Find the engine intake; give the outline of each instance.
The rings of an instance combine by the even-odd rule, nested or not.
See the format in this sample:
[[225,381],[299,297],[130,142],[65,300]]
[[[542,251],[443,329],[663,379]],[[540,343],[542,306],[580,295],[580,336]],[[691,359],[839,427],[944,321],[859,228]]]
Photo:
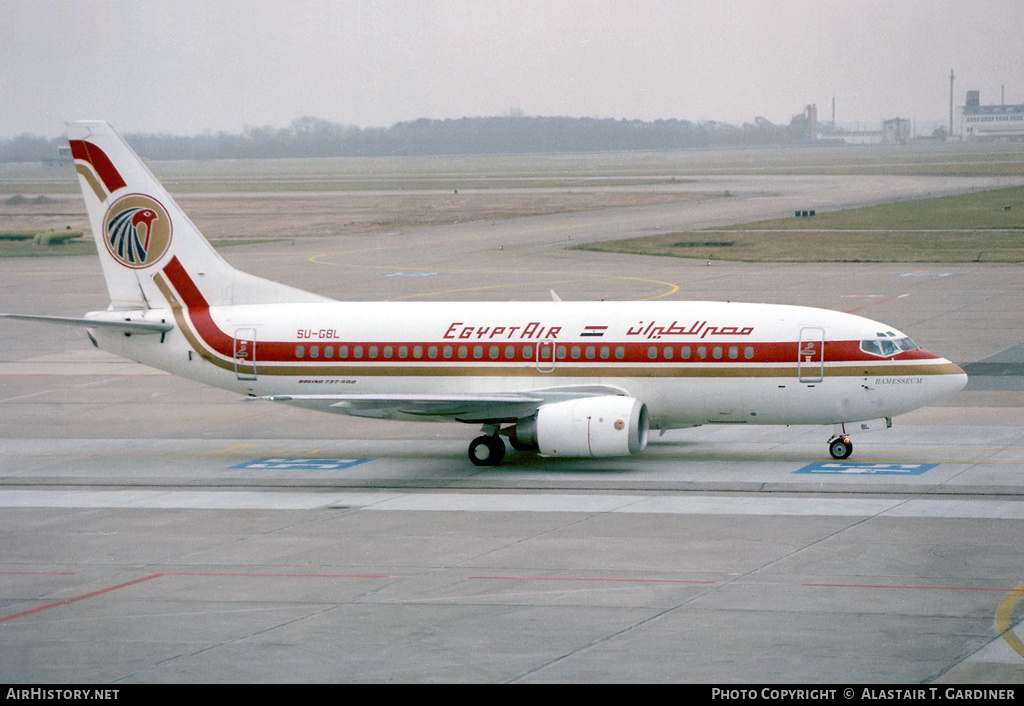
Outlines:
[[635,398],[608,394],[542,405],[533,416],[519,421],[510,433],[510,442],[515,449],[539,452],[542,456],[561,457],[591,457],[622,456],[640,453],[647,444],[649,426],[647,406]]

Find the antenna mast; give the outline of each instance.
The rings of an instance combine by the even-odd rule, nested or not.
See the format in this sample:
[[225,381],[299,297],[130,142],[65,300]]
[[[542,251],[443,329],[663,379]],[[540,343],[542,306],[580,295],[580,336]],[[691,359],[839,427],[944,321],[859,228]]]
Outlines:
[[953,127],[954,105],[954,78],[955,78],[953,69],[951,69],[950,76],[950,107],[949,130],[949,137],[953,138]]

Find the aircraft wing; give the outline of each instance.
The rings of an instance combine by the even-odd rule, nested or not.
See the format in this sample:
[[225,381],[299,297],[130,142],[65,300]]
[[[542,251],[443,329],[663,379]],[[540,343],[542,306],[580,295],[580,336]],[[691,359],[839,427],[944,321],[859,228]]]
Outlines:
[[291,403],[301,406],[328,408],[354,416],[378,418],[417,418],[432,417],[470,423],[488,423],[513,422],[531,415],[544,404],[583,397],[624,394],[621,389],[604,386],[583,386],[501,393],[405,394],[349,394],[271,395],[244,399]]

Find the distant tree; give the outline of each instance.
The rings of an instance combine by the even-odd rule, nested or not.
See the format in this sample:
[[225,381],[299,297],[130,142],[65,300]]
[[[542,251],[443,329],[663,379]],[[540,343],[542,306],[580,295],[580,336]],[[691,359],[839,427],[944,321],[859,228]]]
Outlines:
[[37,162],[47,159],[54,159],[58,157],[58,147],[66,144],[66,140],[60,139],[48,140],[47,138],[25,133],[6,141],[0,141],[0,162]]
[[[794,142],[792,131],[757,117],[755,124],[738,127],[714,121],[697,123],[676,119],[650,121],[561,117],[529,117],[512,108],[505,116],[437,120],[425,118],[398,123],[390,127],[357,128],[310,116],[298,117],[286,128],[248,126],[240,134],[208,132],[192,136],[161,134],[128,134],[125,138],[143,158],[158,160],[182,160],[409,155],[563,152],[685,149],[718,146],[779,144]],[[56,146],[64,143],[63,139],[50,141],[30,134],[0,142],[0,161],[33,161],[57,156]]]

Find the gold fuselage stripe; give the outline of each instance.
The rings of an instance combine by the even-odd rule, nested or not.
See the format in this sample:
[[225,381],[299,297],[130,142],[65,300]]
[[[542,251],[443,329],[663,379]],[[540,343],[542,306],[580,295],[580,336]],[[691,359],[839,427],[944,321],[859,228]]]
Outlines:
[[[724,365],[716,363],[688,363],[668,364],[661,362],[647,366],[622,366],[562,361],[555,361],[551,371],[540,371],[536,362],[497,363],[480,365],[468,360],[455,360],[445,363],[429,360],[414,364],[404,360],[365,364],[346,362],[311,364],[255,364],[255,375],[260,376],[317,378],[386,377],[424,377],[613,378],[772,378],[797,379],[799,372],[796,364],[768,364]],[[830,366],[826,361],[823,377],[907,377],[964,374],[953,362],[892,364],[854,363]],[[202,358],[222,369],[235,372],[234,361],[226,360],[206,346],[192,330],[186,312],[162,275],[157,273],[153,280],[170,305],[174,318],[187,341]],[[551,366],[552,361],[543,361],[540,365]],[[253,361],[244,361],[251,370]]]

